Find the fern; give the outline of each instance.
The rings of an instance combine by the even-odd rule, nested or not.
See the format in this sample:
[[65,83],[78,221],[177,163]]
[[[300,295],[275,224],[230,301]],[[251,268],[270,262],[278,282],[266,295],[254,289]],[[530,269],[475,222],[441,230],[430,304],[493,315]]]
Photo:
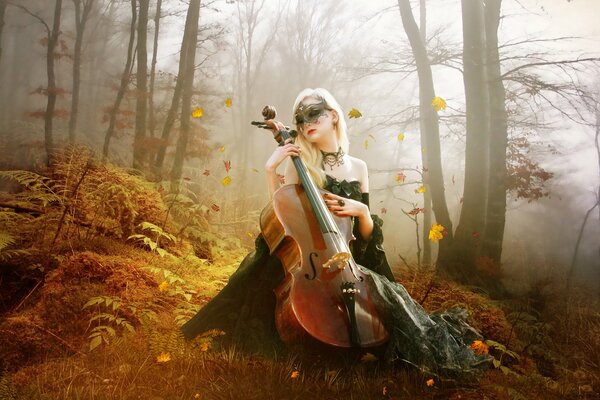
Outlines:
[[10,234],[6,232],[1,232],[0,230],[0,252],[1,252],[7,247],[15,243],[15,238]]
[[0,375],[0,399],[11,400],[17,400],[17,391],[13,383],[6,377]]
[[[117,314],[122,304],[121,299],[109,296],[98,296],[90,299],[83,307],[83,309],[94,306],[97,307],[98,313],[90,318],[90,323],[102,321],[105,323],[94,327],[88,337],[90,340],[90,351],[94,349],[103,343],[108,344],[111,340],[117,336],[116,331],[113,326],[120,328],[124,331],[135,332],[133,325],[126,319]],[[102,306],[105,309],[110,309],[116,313],[100,312]]]

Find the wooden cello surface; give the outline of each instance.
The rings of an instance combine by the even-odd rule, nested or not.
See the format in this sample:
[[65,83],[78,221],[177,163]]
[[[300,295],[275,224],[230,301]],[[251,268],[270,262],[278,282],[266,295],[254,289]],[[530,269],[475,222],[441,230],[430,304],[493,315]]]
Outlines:
[[275,292],[277,297],[276,318],[277,328],[284,342],[294,344],[315,340],[328,345],[345,348],[377,346],[386,342],[389,336],[369,293],[368,282],[371,276],[362,272],[352,258],[328,266],[327,261],[338,258],[341,242],[347,251],[347,244],[353,239],[351,219],[331,215],[337,228],[324,233],[302,185],[285,185],[274,193],[272,203],[264,209],[261,215],[261,230],[272,253],[279,257],[286,272],[285,278]]

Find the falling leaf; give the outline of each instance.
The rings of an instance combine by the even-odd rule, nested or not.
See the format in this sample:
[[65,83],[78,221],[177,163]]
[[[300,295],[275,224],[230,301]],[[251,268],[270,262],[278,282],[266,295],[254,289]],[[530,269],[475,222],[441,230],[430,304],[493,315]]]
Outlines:
[[403,141],[405,138],[405,134],[403,133],[399,133],[397,136],[397,137],[399,141]]
[[206,352],[208,350],[210,346],[209,342],[203,342],[200,347],[200,349],[202,352]]
[[225,147],[223,146],[219,148],[219,150],[222,154],[225,150]]
[[376,356],[371,353],[367,352],[362,356],[360,361],[364,363],[369,362],[373,362],[378,360]]
[[290,376],[291,379],[296,379],[298,378],[300,374],[299,371],[296,370],[292,372]]
[[225,105],[227,108],[231,108],[232,106],[232,100],[231,98],[227,98],[225,101]]
[[254,236],[255,235],[251,232],[247,232],[247,234],[249,238],[253,238]]
[[156,357],[157,364],[158,363],[165,363],[171,360],[171,354],[168,352],[164,352],[160,354]]
[[396,174],[395,178],[396,182],[401,183],[405,182],[406,176],[403,172],[399,172],[401,173]]
[[444,238],[444,236],[442,232],[446,229],[441,225],[436,223],[437,224],[433,224],[430,230],[429,235],[429,240],[430,240],[434,243]]
[[204,176],[208,176],[210,175],[210,171],[207,169],[205,169],[203,173]]
[[416,193],[425,193],[426,191],[426,187],[424,186],[420,186],[416,191]]
[[474,352],[477,355],[481,355],[488,354],[489,350],[489,346],[485,343],[484,342],[479,340],[475,340],[470,346],[470,347]]
[[367,138],[364,142],[364,148],[367,149],[368,149],[369,143]]
[[260,171],[256,168],[252,168],[252,171],[256,173],[257,173]]
[[216,212],[219,212],[220,211],[220,207],[216,204],[213,203],[211,206],[211,209]]
[[376,140],[376,139],[373,134],[370,134],[369,132],[368,136],[371,137],[375,142]]
[[231,161],[222,161],[224,162],[224,166],[227,173],[228,173],[231,168]]
[[438,112],[441,110],[445,110],[446,108],[446,101],[440,97],[438,96],[436,96],[433,100],[431,104],[436,110]]
[[193,118],[198,119],[202,117],[203,115],[203,109],[200,107],[196,107],[192,112],[192,116]]
[[222,184],[225,186],[229,186],[231,183],[231,178],[227,175],[224,179],[223,177]]
[[381,214],[386,214],[387,212],[387,208],[381,208]]
[[432,387],[433,386],[435,382],[434,383],[434,379],[430,379],[426,381],[426,385],[429,387]]
[[358,118],[362,117],[362,115],[360,111],[355,108],[353,108],[349,111],[348,116],[349,114],[349,118]]
[[160,292],[165,292],[167,289],[169,285],[169,282],[165,280],[158,287]]

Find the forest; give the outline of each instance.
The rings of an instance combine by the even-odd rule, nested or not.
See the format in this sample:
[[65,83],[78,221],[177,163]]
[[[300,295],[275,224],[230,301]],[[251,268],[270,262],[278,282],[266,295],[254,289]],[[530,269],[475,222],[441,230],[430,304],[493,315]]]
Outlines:
[[[131,0],[0,0],[0,399],[342,399],[600,399],[600,78],[600,2],[594,0]],[[484,338],[471,344],[472,352],[490,355],[492,366],[473,382],[457,381],[405,363],[389,364],[368,349],[355,360],[314,360],[292,352],[272,358],[221,345],[225,331],[211,330],[190,341],[183,338],[179,328],[223,288],[261,234],[259,216],[269,201],[264,164],[277,146],[270,132],[253,127],[265,105],[274,105],[283,124],[292,125],[294,99],[303,88],[328,88],[344,109],[352,155],[368,163],[370,211],[383,221],[384,248],[395,278],[428,313],[458,307],[468,310],[470,323]]]

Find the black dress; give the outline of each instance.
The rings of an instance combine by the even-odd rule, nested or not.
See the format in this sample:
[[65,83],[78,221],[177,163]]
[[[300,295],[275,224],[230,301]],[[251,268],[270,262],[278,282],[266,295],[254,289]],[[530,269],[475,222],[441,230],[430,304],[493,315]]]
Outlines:
[[[372,275],[372,296],[388,330],[391,334],[385,350],[385,360],[392,362],[406,362],[431,373],[451,377],[470,377],[479,372],[489,364],[489,357],[475,355],[469,346],[474,340],[481,339],[480,335],[465,322],[467,315],[466,310],[454,309],[429,315],[419,304],[412,299],[404,287],[395,281],[383,249],[382,220],[373,214],[374,228],[371,238],[368,242],[362,240],[355,224],[354,235],[357,239],[351,243],[351,251],[356,262]],[[219,329],[226,333],[222,341],[226,344],[233,344],[248,351],[271,355],[283,352],[285,348],[276,330],[274,313],[276,301],[273,291],[284,278],[284,270],[278,258],[269,254],[269,249],[263,237],[259,235],[255,242],[255,250],[246,256],[225,287],[190,320],[181,329],[186,339],[192,339],[197,335],[211,329]],[[339,181],[328,176],[325,188],[335,194],[368,203],[368,195],[360,193],[360,181]]]

